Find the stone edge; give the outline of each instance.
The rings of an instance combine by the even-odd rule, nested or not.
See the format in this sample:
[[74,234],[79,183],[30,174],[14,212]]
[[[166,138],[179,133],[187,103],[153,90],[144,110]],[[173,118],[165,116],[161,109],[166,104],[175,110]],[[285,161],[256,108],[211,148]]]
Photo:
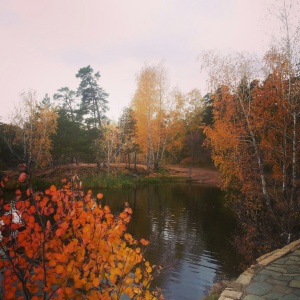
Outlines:
[[221,294],[218,300],[237,300],[242,299],[244,287],[250,283],[254,275],[260,270],[268,265],[274,261],[291,252],[299,248],[300,248],[300,240],[296,240],[282,248],[275,250],[260,257],[256,260],[258,264],[252,265],[237,278],[234,282],[229,284]]

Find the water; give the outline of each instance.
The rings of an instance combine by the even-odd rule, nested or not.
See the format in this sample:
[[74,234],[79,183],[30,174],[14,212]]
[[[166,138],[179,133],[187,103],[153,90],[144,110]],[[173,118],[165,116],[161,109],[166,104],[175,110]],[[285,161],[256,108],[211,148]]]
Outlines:
[[133,190],[112,190],[104,191],[105,196],[103,201],[111,207],[113,211],[117,212],[121,210],[125,201],[129,202],[134,212],[128,230],[136,239],[145,238],[151,240],[145,256],[152,264],[164,266],[164,273],[155,279],[154,285],[162,289],[165,299],[172,300],[185,300],[202,299],[214,282],[223,276],[232,277],[237,275],[240,261],[237,254],[230,241],[235,229],[235,221],[230,211],[224,205],[224,195],[219,189],[201,187],[203,186],[181,183],[168,184],[140,187]]

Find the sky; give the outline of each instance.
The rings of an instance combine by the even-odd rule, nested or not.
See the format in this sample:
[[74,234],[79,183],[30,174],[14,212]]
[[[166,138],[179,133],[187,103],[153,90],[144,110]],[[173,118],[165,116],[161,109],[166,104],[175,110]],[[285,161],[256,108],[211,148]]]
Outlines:
[[65,86],[75,90],[80,82],[75,76],[79,69],[89,65],[101,74],[99,85],[108,93],[109,108],[108,117],[115,119],[120,115],[122,108],[130,103],[136,88],[136,76],[145,64],[158,64],[162,61],[167,70],[170,86],[175,87],[186,93],[197,87],[205,94],[205,75],[200,70],[199,54],[204,50],[217,49],[221,51],[246,51],[261,54],[266,50],[269,38],[263,24],[267,13],[265,0],[112,0],[0,0],[0,120],[5,121],[18,103],[21,93],[30,89],[34,89],[41,100],[47,92],[50,97],[60,88]]

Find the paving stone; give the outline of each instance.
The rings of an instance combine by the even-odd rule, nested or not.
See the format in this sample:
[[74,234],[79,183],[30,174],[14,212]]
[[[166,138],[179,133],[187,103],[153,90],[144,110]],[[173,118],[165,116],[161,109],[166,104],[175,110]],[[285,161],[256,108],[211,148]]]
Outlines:
[[268,266],[264,269],[274,271],[284,274],[287,273],[287,269],[283,267],[279,267],[271,265]]
[[283,281],[272,278],[270,278],[265,281],[268,283],[274,285],[278,285],[287,286],[289,282],[287,281]]
[[288,273],[295,273],[299,275],[298,271],[299,273],[299,270],[300,272],[299,267],[290,265],[288,267],[287,265],[287,269],[286,267]]
[[286,295],[281,298],[283,300],[298,300],[300,299],[296,296],[291,294],[287,295]]
[[244,286],[242,283],[239,283],[235,281],[236,282],[229,283],[227,287],[228,290],[241,291],[242,291],[242,290]]
[[278,272],[270,270],[269,270],[264,269],[260,271],[259,274],[266,275],[270,275],[281,276],[282,274]]
[[275,293],[270,293],[266,295],[266,299],[275,299],[273,300],[283,299],[281,298],[285,295],[284,294],[273,292]]
[[268,292],[272,289],[272,285],[269,284],[264,282],[252,282],[254,283],[250,283],[246,288],[246,293],[249,294],[254,294],[260,296],[262,296]]
[[286,265],[284,264],[278,264],[272,263],[265,268],[268,268],[270,267],[275,268],[280,268],[284,271],[286,271]]
[[234,299],[240,299],[241,295],[242,297],[242,292],[235,291],[231,291],[226,289],[222,292],[222,296]]
[[[236,281],[237,285],[232,285],[232,290],[229,289],[224,291],[219,299],[224,300],[234,299],[253,300],[267,300],[271,299],[290,300],[300,300],[300,247],[295,250],[291,250],[296,245],[292,243],[289,249],[285,247],[281,249],[263,257],[258,262],[258,264],[253,266],[243,273]],[[244,291],[243,298],[239,291],[244,286]],[[279,258],[272,262],[273,257],[279,257]],[[288,254],[287,251],[293,251]],[[249,269],[252,273],[248,273]],[[300,239],[298,242],[300,246]],[[284,255],[281,258],[280,255]],[[224,294],[225,292],[229,294]]]
[[297,296],[298,296],[300,300],[300,289],[292,289],[294,290],[290,293]]
[[276,277],[277,280],[286,281],[291,281],[293,279],[297,279],[294,277],[289,276],[289,274],[287,274],[280,276]]
[[294,261],[288,259],[285,263],[285,265],[297,265],[299,264]]
[[252,278],[252,275],[247,275],[241,274],[243,275],[240,275],[236,281],[237,283],[241,283],[241,284],[245,285],[249,284]]
[[257,274],[259,275],[257,275],[253,277],[253,281],[259,282],[263,282],[267,280],[269,277],[269,275]]
[[292,292],[294,290],[291,288],[279,285],[274,285],[272,288],[271,292],[277,292],[283,294],[288,294]]
[[292,280],[289,284],[290,287],[299,288],[300,288],[300,281],[298,280]]
[[295,255],[290,255],[288,258],[288,260],[295,261],[296,262],[300,262],[300,257]]
[[266,298],[255,295],[248,295],[243,298],[245,300],[265,300]]
[[275,261],[277,264],[285,264],[285,262],[286,262],[288,258],[286,257],[282,257],[278,259]]

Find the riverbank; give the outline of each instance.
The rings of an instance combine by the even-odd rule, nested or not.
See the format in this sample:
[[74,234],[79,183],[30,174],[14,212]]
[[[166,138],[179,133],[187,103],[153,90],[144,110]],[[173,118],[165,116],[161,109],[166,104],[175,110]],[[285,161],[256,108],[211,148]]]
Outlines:
[[[219,172],[215,169],[209,168],[191,167],[191,168],[179,165],[166,165],[157,172],[148,173],[145,165],[137,165],[136,169],[126,167],[125,164],[112,164],[109,170],[105,167],[98,169],[96,164],[68,164],[35,171],[35,175],[32,182],[36,187],[41,188],[46,187],[50,184],[59,185],[62,178],[71,178],[76,174],[85,188],[117,188],[130,187],[141,184],[147,184],[164,182],[169,181],[175,181],[190,182],[205,186],[217,187],[221,187],[221,180]],[[14,171],[6,171],[10,178],[15,180],[10,181],[11,187],[13,189],[18,188],[13,182],[17,183],[18,172]]]

